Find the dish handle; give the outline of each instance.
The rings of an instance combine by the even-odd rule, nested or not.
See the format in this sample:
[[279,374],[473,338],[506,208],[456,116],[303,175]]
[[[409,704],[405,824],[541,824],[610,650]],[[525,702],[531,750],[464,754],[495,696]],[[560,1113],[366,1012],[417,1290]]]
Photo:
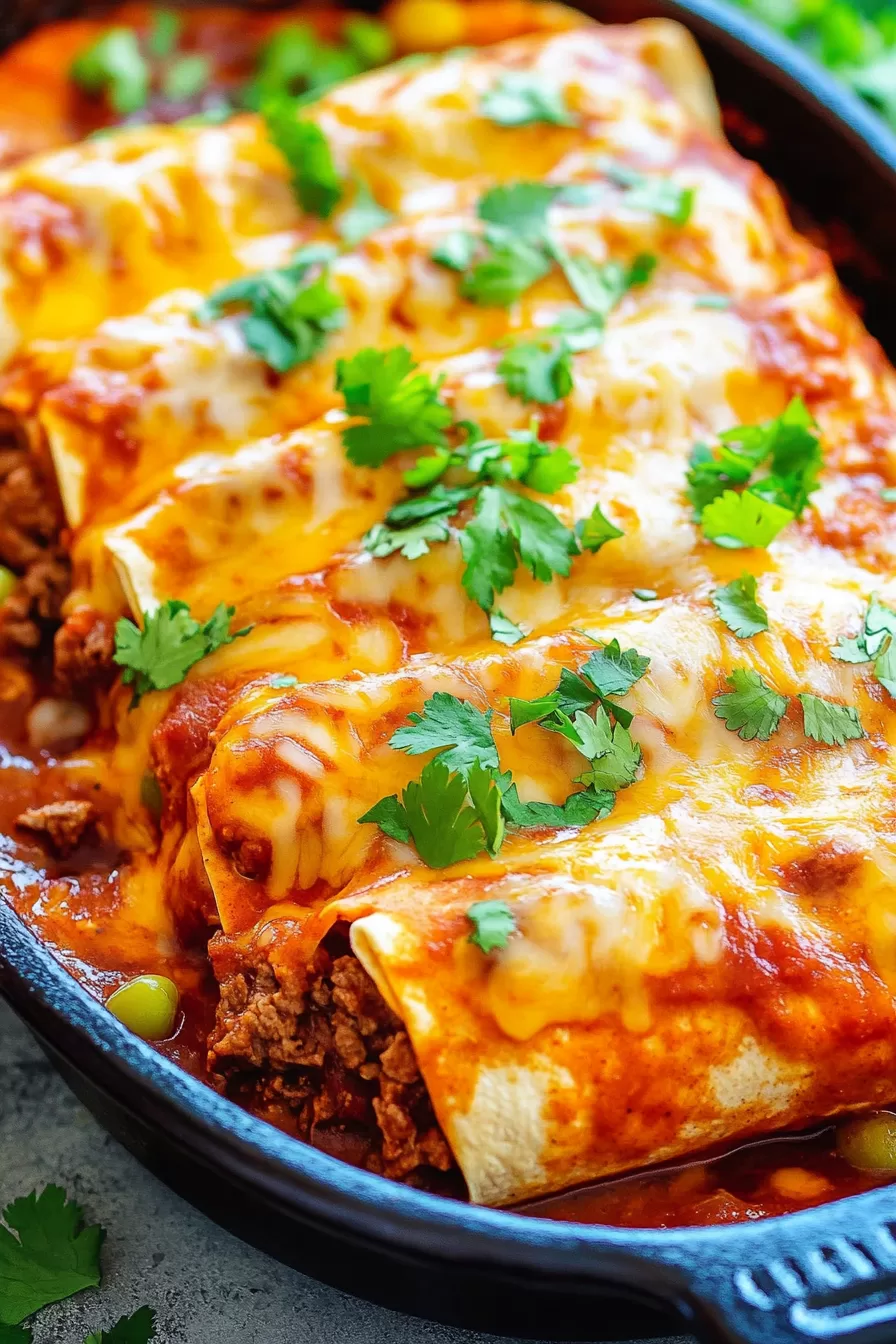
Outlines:
[[789,1217],[719,1229],[710,1248],[694,1239],[689,1249],[701,1258],[697,1263],[682,1243],[674,1257],[691,1286],[688,1303],[696,1328],[709,1337],[732,1344],[892,1344],[896,1339],[896,1223],[892,1198],[885,1202],[860,1196]]

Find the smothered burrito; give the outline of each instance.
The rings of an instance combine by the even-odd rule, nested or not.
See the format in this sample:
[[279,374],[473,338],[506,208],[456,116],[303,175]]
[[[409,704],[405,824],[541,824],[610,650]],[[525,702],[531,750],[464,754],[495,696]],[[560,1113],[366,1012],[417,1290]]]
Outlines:
[[[176,1031],[178,964],[184,999],[214,977],[200,1069],[214,1086],[299,1138],[384,1175],[499,1207],[740,1140],[888,1104],[896,1094],[896,493],[894,373],[841,290],[827,256],[793,230],[775,186],[726,144],[708,75],[688,34],[663,20],[606,28],[557,20],[504,42],[389,64],[303,96],[257,96],[254,110],[122,127],[12,164],[0,179],[0,402],[5,430],[2,636],[11,667],[31,667],[53,646],[53,688],[28,711],[32,739],[60,712],[71,740],[43,739],[47,792],[31,792],[10,823],[26,856],[3,861],[6,886],[22,893],[22,863],[55,887],[41,917],[62,920],[60,885],[88,865],[79,936],[95,938],[111,1010],[153,1039]],[[116,874],[115,908],[100,907],[102,855]]]

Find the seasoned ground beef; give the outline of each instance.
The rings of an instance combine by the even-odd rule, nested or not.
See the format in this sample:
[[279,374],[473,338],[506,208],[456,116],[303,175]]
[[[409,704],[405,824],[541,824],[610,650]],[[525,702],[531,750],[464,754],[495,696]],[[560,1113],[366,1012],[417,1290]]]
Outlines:
[[95,823],[96,815],[92,802],[79,800],[65,800],[27,809],[16,820],[17,826],[33,832],[44,841],[54,854],[63,858],[69,856],[77,848],[86,832]]
[[[222,980],[216,1026],[209,1040],[209,1069],[224,1089],[275,1121],[286,1110],[298,1135],[314,1145],[387,1176],[430,1188],[446,1188],[436,1173],[452,1173],[460,1186],[451,1152],[438,1126],[407,1034],[357,959],[349,952],[346,936],[336,933],[318,951],[314,965],[305,973],[278,973],[261,957],[234,970],[231,947],[224,958],[230,970]],[[217,939],[210,948],[215,962]]]
[[56,683],[59,689],[67,693],[72,693],[90,686],[102,686],[109,682],[116,668],[113,662],[114,644],[114,622],[100,613],[88,607],[80,607],[68,616],[56,633],[54,640],[54,663]]
[[11,595],[0,606],[0,645],[8,649],[36,649],[58,621],[62,602],[70,587],[70,565],[61,540],[63,517],[51,467],[25,446],[5,435],[0,442],[0,562],[21,577]]

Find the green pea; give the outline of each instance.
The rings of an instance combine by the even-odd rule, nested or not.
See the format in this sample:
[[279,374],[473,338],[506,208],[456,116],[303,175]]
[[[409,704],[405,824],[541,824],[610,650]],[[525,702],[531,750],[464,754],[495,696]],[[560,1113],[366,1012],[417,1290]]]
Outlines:
[[0,565],[0,602],[5,601],[10,595],[18,583],[18,576],[5,566]]
[[148,1041],[164,1040],[172,1034],[179,1003],[179,992],[174,982],[166,977],[157,975],[143,975],[128,981],[113,993],[106,1002],[106,1007],[116,1018],[137,1035]]
[[841,1156],[854,1167],[865,1170],[883,1170],[896,1171],[896,1113],[882,1111],[848,1120],[837,1127],[837,1147]]

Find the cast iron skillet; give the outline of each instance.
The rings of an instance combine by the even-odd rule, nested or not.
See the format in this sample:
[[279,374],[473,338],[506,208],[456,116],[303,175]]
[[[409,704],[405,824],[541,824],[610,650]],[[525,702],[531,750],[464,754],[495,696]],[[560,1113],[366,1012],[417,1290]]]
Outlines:
[[[289,1138],[220,1097],[129,1033],[75,982],[0,901],[0,987],[76,1092],[109,1130],[176,1190],[235,1232],[289,1263],[350,1291],[412,1313],[475,1328],[536,1338],[589,1339],[665,1333],[675,1321],[711,1338],[742,1344],[793,1344],[797,1341],[884,1341],[896,1338],[896,1187],[881,1189],[807,1211],[751,1224],[674,1231],[624,1230],[543,1221],[443,1200],[359,1171]],[[795,50],[717,0],[594,0],[589,9],[603,20],[622,21],[659,14],[681,19],[698,37],[712,68],[723,104],[734,105],[767,134],[754,156],[816,220],[845,220],[871,257],[846,280],[865,295],[870,328],[896,353],[896,142],[872,113]],[[18,7],[0,23],[10,41]],[[32,18],[48,4],[24,3]]]

